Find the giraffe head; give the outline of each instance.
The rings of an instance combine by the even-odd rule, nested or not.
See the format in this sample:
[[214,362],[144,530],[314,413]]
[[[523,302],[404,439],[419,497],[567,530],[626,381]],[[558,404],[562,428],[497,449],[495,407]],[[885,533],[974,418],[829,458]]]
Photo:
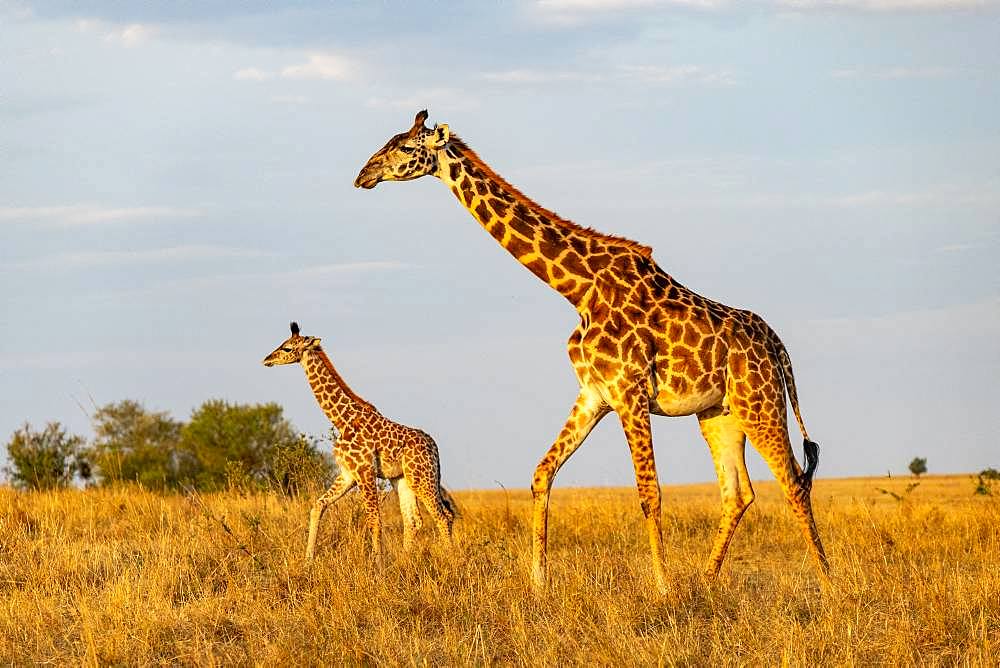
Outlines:
[[317,337],[300,336],[299,331],[299,325],[294,321],[290,325],[292,336],[283,342],[262,361],[264,365],[270,367],[276,365],[294,364],[300,362],[304,353],[309,350],[319,349],[321,339]]
[[436,173],[439,167],[438,152],[446,145],[450,138],[450,132],[448,126],[444,124],[428,128],[423,124],[428,117],[427,110],[417,112],[413,125],[408,131],[395,135],[378,151],[369,159],[354,182],[355,186],[369,189],[373,188],[381,181],[395,180],[400,181],[409,180]]

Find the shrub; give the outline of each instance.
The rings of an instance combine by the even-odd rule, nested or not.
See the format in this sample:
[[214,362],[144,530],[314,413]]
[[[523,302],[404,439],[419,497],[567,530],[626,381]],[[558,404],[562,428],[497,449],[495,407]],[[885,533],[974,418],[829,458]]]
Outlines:
[[177,489],[185,479],[193,477],[195,461],[180,449],[182,424],[163,412],[149,412],[139,403],[132,400],[125,400],[109,404],[97,410],[93,417],[95,438],[89,457],[102,484],[124,481],[137,482],[150,489]]
[[927,472],[927,462],[926,458],[916,457],[909,463],[909,470],[916,478]]
[[82,479],[90,478],[90,467],[84,455],[84,440],[81,436],[67,434],[59,422],[49,422],[42,431],[36,431],[27,423],[15,432],[6,446],[10,463],[5,469],[15,487],[40,490],[68,487],[78,473]]

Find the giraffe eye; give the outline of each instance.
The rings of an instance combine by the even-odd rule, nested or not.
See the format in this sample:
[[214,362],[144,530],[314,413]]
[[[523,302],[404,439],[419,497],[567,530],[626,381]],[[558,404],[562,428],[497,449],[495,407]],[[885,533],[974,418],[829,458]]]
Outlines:
[[401,147],[400,148],[401,151],[407,154],[411,154],[414,152],[415,148],[410,146],[405,146],[405,145]]
[[289,347],[283,347],[280,349],[284,352],[291,352],[291,348]]

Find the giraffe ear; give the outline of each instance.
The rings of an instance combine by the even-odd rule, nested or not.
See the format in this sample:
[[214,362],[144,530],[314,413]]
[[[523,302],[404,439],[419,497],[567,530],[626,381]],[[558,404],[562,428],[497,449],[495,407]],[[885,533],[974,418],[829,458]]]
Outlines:
[[450,130],[447,124],[441,124],[435,126],[431,140],[431,144],[436,150],[441,148],[450,140]]
[[319,348],[321,340],[319,337],[309,337],[308,346],[311,349]]

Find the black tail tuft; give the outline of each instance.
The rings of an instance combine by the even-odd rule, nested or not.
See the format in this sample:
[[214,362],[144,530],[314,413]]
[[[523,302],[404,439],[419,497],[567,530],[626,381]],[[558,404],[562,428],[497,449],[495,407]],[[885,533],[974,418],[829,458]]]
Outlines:
[[818,444],[805,438],[803,444],[806,463],[806,467],[803,476],[803,481],[806,486],[810,488],[812,483],[813,475],[818,465],[819,449]]
[[440,489],[442,502],[446,509],[451,514],[453,518],[460,516],[459,508],[456,502],[449,492],[442,486]]

